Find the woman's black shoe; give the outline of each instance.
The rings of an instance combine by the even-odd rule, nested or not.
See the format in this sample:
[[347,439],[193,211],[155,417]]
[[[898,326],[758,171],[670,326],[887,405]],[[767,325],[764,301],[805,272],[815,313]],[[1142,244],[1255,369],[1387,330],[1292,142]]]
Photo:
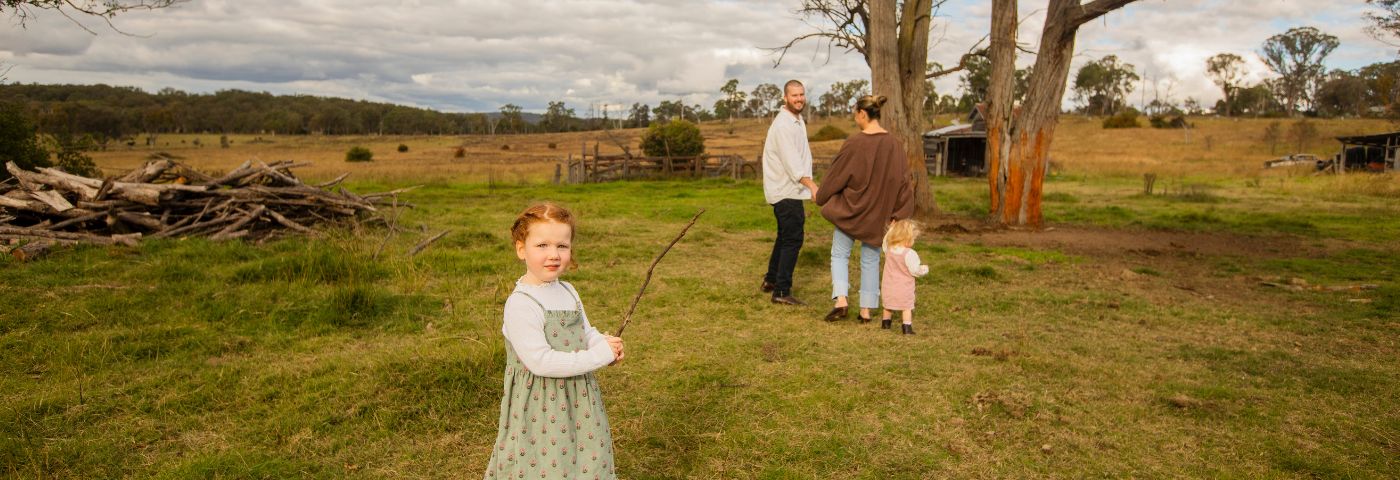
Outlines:
[[913,335],[914,333],[912,327],[912,325],[908,324],[902,324],[902,334],[905,335]]
[[884,329],[889,329],[891,328],[892,320],[890,319],[882,319],[881,324],[881,328]]
[[834,307],[823,319],[828,322],[832,322],[845,319],[848,313],[848,307]]
[[868,323],[872,321],[872,317],[867,317],[859,316],[859,313],[858,315],[858,322],[859,324],[863,324]]

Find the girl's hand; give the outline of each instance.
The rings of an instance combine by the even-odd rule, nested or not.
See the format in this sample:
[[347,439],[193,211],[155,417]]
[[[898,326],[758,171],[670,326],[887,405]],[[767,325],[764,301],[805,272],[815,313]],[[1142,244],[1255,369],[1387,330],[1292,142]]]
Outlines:
[[614,352],[615,359],[609,366],[617,365],[622,361],[625,355],[623,343],[622,339],[619,337],[604,335],[605,339]]

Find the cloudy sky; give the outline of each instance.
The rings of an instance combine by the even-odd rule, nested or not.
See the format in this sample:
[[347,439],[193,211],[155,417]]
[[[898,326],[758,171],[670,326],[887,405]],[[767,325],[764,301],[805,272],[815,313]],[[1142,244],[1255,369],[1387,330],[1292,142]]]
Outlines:
[[[738,78],[744,89],[797,77],[807,83],[812,97],[825,91],[832,82],[869,77],[857,53],[832,52],[815,42],[800,44],[776,68],[768,50],[812,29],[793,13],[801,0],[192,0],[171,9],[118,15],[113,23],[129,36],[114,31],[98,19],[79,19],[95,36],[63,16],[41,11],[22,28],[13,17],[0,30],[0,56],[10,82],[130,85],[153,91],[167,86],[196,93],[235,89],[368,99],[453,111],[493,111],[506,102],[541,112],[549,101],[563,100],[581,115],[606,103],[617,114],[618,105],[680,99],[710,107],[727,78]],[[1342,46],[1327,59],[1328,67],[1349,69],[1396,58],[1396,50],[1364,33],[1365,0],[1140,0],[1081,29],[1076,63],[1116,53],[1147,80],[1146,94],[1198,99],[1209,106],[1221,95],[1203,74],[1205,58],[1220,52],[1234,52],[1248,59],[1257,80],[1268,75],[1255,53],[1266,38],[1296,26],[1312,25],[1339,38]],[[948,0],[938,13],[932,32],[931,60],[951,64],[987,33],[989,0]],[[1022,40],[1033,44],[1039,40],[1043,1],[1023,0]],[[938,81],[939,92],[956,94],[958,79],[954,75]]]

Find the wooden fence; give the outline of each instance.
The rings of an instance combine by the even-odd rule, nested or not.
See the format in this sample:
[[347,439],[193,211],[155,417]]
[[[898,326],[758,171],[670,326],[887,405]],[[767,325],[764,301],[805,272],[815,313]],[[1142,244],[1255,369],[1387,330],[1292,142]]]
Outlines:
[[588,183],[637,179],[729,177],[733,179],[756,178],[759,174],[759,162],[751,162],[738,155],[704,155],[685,157],[649,157],[624,154],[604,155],[599,153],[599,145],[595,144],[590,153],[585,142],[582,152],[577,157],[573,154],[556,165],[554,183]]

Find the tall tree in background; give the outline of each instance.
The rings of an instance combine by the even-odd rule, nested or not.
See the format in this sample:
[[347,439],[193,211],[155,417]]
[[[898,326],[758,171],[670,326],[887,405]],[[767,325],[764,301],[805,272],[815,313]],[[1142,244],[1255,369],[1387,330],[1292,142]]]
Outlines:
[[1134,70],[1134,65],[1121,62],[1115,55],[1107,55],[1099,60],[1085,63],[1076,74],[1074,89],[1076,96],[1085,102],[1086,113],[1097,109],[1100,116],[1113,114],[1126,104],[1124,99],[1134,83],[1141,79]]
[[751,94],[753,99],[757,101],[758,111],[758,115],[765,117],[773,115],[781,104],[782,90],[776,85],[769,83],[764,83],[757,86]]
[[650,123],[650,108],[648,104],[634,103],[630,109],[628,120],[629,127],[634,128],[642,128],[647,127]]
[[1010,225],[1042,226],[1041,198],[1044,177],[1048,166],[1048,156],[1066,86],[1078,27],[1136,0],[1094,0],[1084,4],[1079,0],[1049,0],[1038,53],[1029,79],[1025,100],[1017,117],[1012,116],[1014,106],[1017,11],[1017,0],[993,0],[990,40],[991,78],[988,96],[988,136],[987,161],[991,194],[989,215],[994,222]]
[[822,24],[818,31],[800,36],[775,50],[784,53],[797,43],[807,39],[825,40],[829,49],[833,47],[859,52],[871,70],[873,93],[890,98],[882,111],[880,124],[903,144],[915,187],[916,207],[921,212],[931,212],[936,207],[930,189],[922,149],[923,111],[927,73],[930,24],[934,11],[947,0],[805,0],[798,13],[809,19],[818,19]]
[[548,102],[547,109],[540,121],[540,127],[548,132],[561,132],[569,130],[573,123],[577,121],[575,110],[571,108],[567,108],[563,101],[552,101]]
[[[958,108],[964,111],[971,111],[976,105],[987,101],[987,94],[990,84],[991,65],[986,48],[965,56],[959,67],[963,73],[959,83],[964,94],[958,99]],[[1023,101],[1031,68],[1027,67],[1023,69],[1017,69],[1014,75],[1014,101],[1018,103]]]
[[1384,116],[1394,119],[1400,117],[1400,61],[1374,63],[1358,70],[1358,75],[1367,85],[1367,104],[1374,107],[1382,107]]
[[1295,27],[1282,34],[1275,35],[1266,40],[1260,53],[1262,59],[1268,68],[1279,75],[1285,101],[1284,105],[1287,116],[1293,116],[1300,102],[1311,104],[1312,87],[1315,87],[1325,71],[1323,61],[1339,44],[1337,37],[1324,33],[1313,27]]
[[837,99],[841,109],[841,113],[853,114],[854,102],[863,96],[871,94],[869,88],[870,84],[869,80],[863,79],[855,79],[845,82],[837,82],[833,84],[833,90],[839,92]]
[[1230,108],[1235,91],[1239,89],[1246,73],[1243,58],[1236,54],[1230,53],[1219,53],[1207,59],[1207,73],[1215,84],[1221,88],[1224,94],[1225,116],[1231,116],[1232,112]]
[[1314,105],[1319,115],[1326,117],[1349,116],[1363,117],[1366,113],[1368,93],[1368,83],[1354,72],[1341,70],[1332,70],[1318,87],[1314,101]]
[[715,115],[719,117],[723,117],[730,121],[732,121],[736,114],[742,113],[744,103],[745,105],[746,94],[738,88],[739,83],[738,79],[730,79],[726,83],[720,90],[724,95],[720,100],[716,102]]
[[499,111],[501,116],[500,122],[503,127],[513,133],[520,133],[524,125],[522,110],[520,106],[509,103],[500,107]]

